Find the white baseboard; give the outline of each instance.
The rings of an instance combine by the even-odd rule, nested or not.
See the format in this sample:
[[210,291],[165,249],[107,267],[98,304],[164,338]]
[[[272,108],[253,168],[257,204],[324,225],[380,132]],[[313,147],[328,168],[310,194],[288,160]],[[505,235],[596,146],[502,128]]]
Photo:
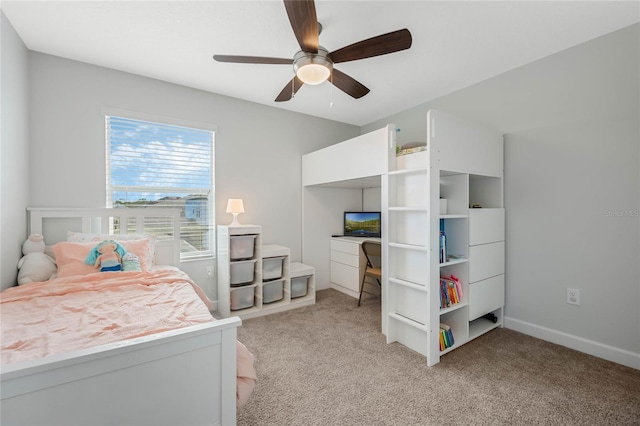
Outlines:
[[351,290],[345,288],[339,285],[332,283],[331,282],[330,287],[331,288],[343,293],[355,298],[359,298],[359,292],[355,292]]
[[556,344],[570,348],[600,358],[640,370],[640,353],[636,353],[572,335],[509,317],[505,317],[504,322],[504,326],[509,329]]

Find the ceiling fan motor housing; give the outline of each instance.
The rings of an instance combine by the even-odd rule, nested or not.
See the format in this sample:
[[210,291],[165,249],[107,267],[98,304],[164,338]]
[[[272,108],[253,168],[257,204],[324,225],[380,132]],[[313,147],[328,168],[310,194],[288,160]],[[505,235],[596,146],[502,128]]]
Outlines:
[[[333,63],[329,56],[329,52],[324,48],[320,46],[318,49],[318,53],[310,53],[301,50],[294,55],[293,62],[294,71],[299,78],[308,84],[319,84],[326,80],[333,70]],[[307,81],[300,74],[307,71],[311,76],[311,80]],[[304,66],[305,70],[299,72]],[[312,82],[318,79],[317,83]],[[318,74],[316,79],[314,74]]]

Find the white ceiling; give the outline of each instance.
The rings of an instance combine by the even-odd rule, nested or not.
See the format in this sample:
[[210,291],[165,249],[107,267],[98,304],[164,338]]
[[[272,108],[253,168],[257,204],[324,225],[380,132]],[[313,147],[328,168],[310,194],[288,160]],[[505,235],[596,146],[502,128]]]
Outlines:
[[640,21],[639,1],[472,1],[346,1],[316,0],[317,17],[323,28],[319,44],[332,51],[361,40],[403,28],[409,29],[413,37],[413,46],[403,52],[335,65],[341,70],[371,89],[369,94],[357,101],[327,83],[316,86],[303,86],[292,101],[275,104],[274,99],[293,76],[292,66],[218,63],[212,59],[212,54],[224,54],[291,58],[299,49],[281,1],[31,1],[1,1],[1,8],[26,45],[31,50],[133,73],[258,103],[356,125],[363,125]]

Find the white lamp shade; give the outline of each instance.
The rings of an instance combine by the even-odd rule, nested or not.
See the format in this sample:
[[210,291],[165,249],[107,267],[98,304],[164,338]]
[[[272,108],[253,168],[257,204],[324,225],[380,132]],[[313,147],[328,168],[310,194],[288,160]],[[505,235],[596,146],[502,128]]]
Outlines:
[[238,216],[240,213],[244,213],[243,199],[229,199],[227,205],[226,212],[233,214],[233,222],[228,226],[239,226],[241,225],[238,220]]
[[243,213],[245,212],[242,199],[229,199],[228,202],[226,210],[227,213]]

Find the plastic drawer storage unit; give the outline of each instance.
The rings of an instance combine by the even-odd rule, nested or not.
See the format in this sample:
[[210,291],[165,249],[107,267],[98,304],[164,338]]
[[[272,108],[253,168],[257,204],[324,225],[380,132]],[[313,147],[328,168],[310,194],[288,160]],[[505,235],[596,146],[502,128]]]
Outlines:
[[282,277],[283,267],[283,262],[286,256],[281,256],[277,257],[262,258],[262,277],[263,281],[279,279]]
[[251,259],[253,260],[236,261],[230,262],[230,282],[231,286],[236,286],[251,283],[254,279],[255,265],[258,259]]
[[290,287],[291,285],[290,296],[292,299],[306,296],[309,290],[309,283],[315,272],[313,267],[301,263],[295,262],[290,264]]
[[230,309],[234,311],[249,308],[254,306],[255,290],[257,284],[250,285],[246,285],[241,287],[230,288]]
[[255,242],[257,235],[253,235],[234,235],[230,236],[230,260],[248,259],[253,257],[254,253]]
[[284,296],[284,279],[278,279],[267,282],[263,282],[262,286],[263,296],[263,303],[270,303],[282,300]]

